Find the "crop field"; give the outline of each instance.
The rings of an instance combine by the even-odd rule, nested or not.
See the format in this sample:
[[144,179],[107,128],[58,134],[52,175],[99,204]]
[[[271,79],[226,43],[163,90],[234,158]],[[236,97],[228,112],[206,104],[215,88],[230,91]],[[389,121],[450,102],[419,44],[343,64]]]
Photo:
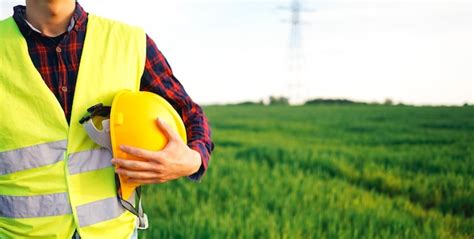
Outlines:
[[201,182],[197,183],[183,179],[160,185],[146,186],[144,204],[151,224],[148,230],[140,233],[141,238],[470,238],[474,238],[474,107],[424,107],[369,105],[337,106],[321,105],[292,107],[288,106],[251,106],[207,106],[205,111],[210,120],[216,147],[211,160],[209,169]]

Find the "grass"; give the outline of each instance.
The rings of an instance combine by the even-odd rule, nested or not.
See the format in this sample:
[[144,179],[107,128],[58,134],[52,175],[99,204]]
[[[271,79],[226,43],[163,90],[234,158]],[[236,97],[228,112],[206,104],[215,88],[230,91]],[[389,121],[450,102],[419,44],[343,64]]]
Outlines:
[[472,238],[474,234],[474,107],[428,107],[359,105],[355,106],[209,106],[204,109],[210,120],[216,147],[207,173],[199,184],[183,179],[165,184],[145,187],[144,205],[151,223],[149,230],[140,233],[141,238]]

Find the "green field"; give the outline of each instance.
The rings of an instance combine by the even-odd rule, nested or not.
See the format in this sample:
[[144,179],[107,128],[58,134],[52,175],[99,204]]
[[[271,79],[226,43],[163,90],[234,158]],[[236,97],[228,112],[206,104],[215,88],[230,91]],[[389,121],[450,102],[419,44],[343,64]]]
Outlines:
[[145,187],[145,208],[151,222],[150,228],[141,234],[141,238],[474,238],[474,107],[425,107],[366,105],[344,106],[319,106],[209,106],[204,109],[210,120],[216,147],[207,173],[199,184],[183,179],[165,184]]

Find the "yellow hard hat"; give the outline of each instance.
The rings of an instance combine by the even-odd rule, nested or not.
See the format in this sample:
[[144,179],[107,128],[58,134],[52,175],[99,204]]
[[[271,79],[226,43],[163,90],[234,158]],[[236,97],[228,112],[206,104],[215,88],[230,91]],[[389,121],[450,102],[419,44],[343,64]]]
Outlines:
[[[156,125],[157,118],[165,122],[181,136],[183,142],[187,142],[185,127],[179,115],[167,101],[158,95],[150,92],[142,92],[120,91],[114,98],[111,109],[110,118],[110,130],[112,151],[114,158],[118,158],[134,160],[141,160],[143,159],[127,154],[119,149],[120,145],[128,145],[148,150],[155,151],[163,149],[166,145],[168,141],[166,137]],[[139,184],[127,183],[124,177],[120,175],[121,191],[122,197],[128,199],[132,193]]]
[[[187,143],[185,127],[179,115],[169,103],[159,95],[148,92],[135,92],[124,90],[116,94],[113,100],[112,106],[104,106],[100,103],[89,108],[87,114],[79,121],[83,126],[90,138],[98,144],[112,151],[113,157],[131,160],[144,160],[131,155],[120,150],[120,145],[128,145],[148,150],[155,151],[163,149],[169,141],[156,124],[156,119],[158,118],[166,123],[179,134],[184,143]],[[119,176],[120,191],[119,196],[119,201],[124,208],[138,217],[138,229],[146,229],[148,226],[148,220],[146,215],[143,210],[141,203],[141,194],[140,185],[126,182],[126,178]],[[136,189],[137,194],[138,206],[134,207],[128,200]]]
[[[142,161],[143,159],[127,154],[119,149],[120,145],[128,145],[148,150],[155,151],[163,149],[168,141],[166,137],[161,131],[156,124],[156,119],[158,118],[166,123],[179,134],[183,142],[187,143],[185,127],[179,115],[175,110],[165,99],[158,95],[150,92],[135,92],[124,90],[116,94],[111,107],[100,104],[93,106],[88,109],[88,114],[80,120],[91,139],[100,145],[109,149],[113,152],[113,157],[117,158]],[[120,182],[120,190],[121,198],[128,199],[139,184],[125,182],[126,178],[119,176]]]

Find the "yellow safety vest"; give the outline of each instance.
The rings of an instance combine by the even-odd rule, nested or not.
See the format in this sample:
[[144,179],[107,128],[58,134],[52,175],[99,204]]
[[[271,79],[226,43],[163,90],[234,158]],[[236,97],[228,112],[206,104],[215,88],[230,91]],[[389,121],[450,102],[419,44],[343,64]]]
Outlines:
[[111,164],[111,154],[90,140],[78,122],[88,107],[99,102],[110,105],[115,94],[120,90],[127,89],[135,91],[139,90],[140,80],[143,73],[146,55],[146,35],[141,29],[89,14],[87,30],[75,91],[70,124],[68,124],[63,111],[55,96],[46,85],[32,62],[28,52],[27,44],[12,17],[0,21],[0,238],[22,238],[26,237],[47,238],[71,238],[75,230],[84,238],[130,238],[136,225],[136,217],[122,208],[118,201],[113,168]]

